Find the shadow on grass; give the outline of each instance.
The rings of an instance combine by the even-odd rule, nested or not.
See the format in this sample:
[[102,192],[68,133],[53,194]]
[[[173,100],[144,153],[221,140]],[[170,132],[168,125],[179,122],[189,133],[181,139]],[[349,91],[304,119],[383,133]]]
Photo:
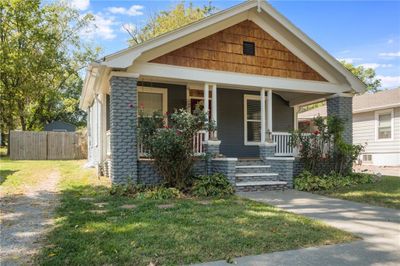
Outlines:
[[0,185],[4,182],[6,181],[7,177],[13,174],[19,170],[0,170]]
[[[301,216],[284,212],[270,206],[236,197],[214,200],[207,204],[194,199],[160,200],[137,200],[125,197],[109,195],[107,187],[78,186],[62,191],[61,204],[57,210],[57,225],[48,238],[48,242],[38,258],[38,263],[46,265],[70,264],[77,265],[89,263],[96,265],[112,264],[123,265],[148,265],[149,263],[175,265],[203,262],[291,249],[350,241],[355,239],[352,235],[326,226]],[[134,209],[122,209],[121,206],[127,204],[136,205]],[[157,206],[161,204],[171,204],[170,208],[162,209]]]

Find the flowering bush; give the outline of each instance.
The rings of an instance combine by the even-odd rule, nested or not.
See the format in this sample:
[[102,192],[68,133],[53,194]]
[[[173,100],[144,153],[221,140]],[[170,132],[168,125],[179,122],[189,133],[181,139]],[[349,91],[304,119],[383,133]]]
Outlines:
[[205,130],[214,131],[213,123],[207,123],[207,114],[197,109],[192,114],[184,109],[180,109],[169,115],[169,126],[165,124],[166,118],[156,113],[151,117],[144,117],[142,112],[140,115],[139,122],[139,139],[145,146],[149,153],[150,157],[154,159],[154,163],[157,170],[164,179],[167,186],[175,187],[180,189],[184,189],[186,185],[186,180],[189,176],[194,162],[194,157],[192,145],[194,134],[200,130]]
[[317,129],[310,134],[306,134],[301,130],[299,130],[292,132],[290,145],[299,149],[300,159],[303,163],[305,169],[316,175],[321,174],[327,174],[334,171],[342,175],[349,174],[355,161],[364,147],[361,145],[354,145],[346,143],[343,138],[344,124],[342,120],[334,116],[332,116],[327,118],[326,123],[322,117],[316,117],[313,121]]

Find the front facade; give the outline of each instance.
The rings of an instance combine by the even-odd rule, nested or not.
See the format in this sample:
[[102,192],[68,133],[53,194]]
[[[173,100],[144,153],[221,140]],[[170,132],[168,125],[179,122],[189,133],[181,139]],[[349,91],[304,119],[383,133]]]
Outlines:
[[[353,144],[363,145],[365,147],[359,158],[363,165],[390,166],[400,166],[400,88],[381,91],[374,94],[366,94],[353,97]],[[319,116],[326,117],[327,111],[325,105],[321,107],[299,114],[298,118],[300,126],[305,123],[309,123],[314,117]]]
[[[202,104],[217,125],[216,140],[210,140],[208,132],[200,132],[194,136],[193,149],[196,154],[211,153],[220,155],[209,162],[211,171],[225,173],[240,190],[267,189],[279,187],[290,187],[295,166],[294,154],[289,145],[289,132],[297,127],[297,110],[300,105],[327,98],[329,112],[351,121],[346,128],[347,141],[351,142],[352,134],[351,118],[348,114],[352,107],[352,94],[364,89],[364,85],[354,77],[335,60],[289,22],[268,4],[260,1],[248,1],[239,5],[182,28],[109,56],[89,67],[81,100],[81,107],[88,111],[89,161],[95,166],[101,166],[116,184],[130,179],[136,182],[150,183],[158,179],[137,138],[136,126],[138,110],[142,109],[146,114],[154,111],[171,112],[182,107],[193,111],[195,104]],[[199,159],[195,171],[202,171],[204,162]]]

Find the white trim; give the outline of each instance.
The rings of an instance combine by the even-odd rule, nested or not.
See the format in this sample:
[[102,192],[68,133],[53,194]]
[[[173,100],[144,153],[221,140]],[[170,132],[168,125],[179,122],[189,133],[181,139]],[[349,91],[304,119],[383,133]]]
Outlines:
[[[204,83],[204,95],[203,93],[204,100],[204,104],[203,102],[204,107],[204,111],[206,114],[206,119],[208,123],[209,105],[209,86],[211,86],[207,83]],[[208,142],[209,136],[208,131],[205,135],[204,141],[207,142]]]
[[147,93],[160,94],[162,95],[162,114],[164,115],[168,110],[168,89],[164,88],[159,88],[144,86],[138,86],[137,89],[137,94],[138,96],[139,92]]
[[[387,110],[383,110],[375,111],[375,140],[380,142],[385,141],[392,141],[394,138],[394,109],[385,109]],[[384,114],[391,114],[391,138],[379,139],[379,134],[378,130],[379,124],[379,115],[383,115]]]
[[[216,84],[212,84],[212,93],[211,106],[211,119],[213,123],[214,121],[216,128],[217,126],[217,88]],[[213,138],[217,138],[217,130],[215,130]]]
[[[244,109],[243,112],[244,134],[244,145],[247,146],[256,146],[261,144],[261,140],[260,142],[248,141],[247,134],[247,123],[248,121],[253,122],[260,122],[261,124],[261,119],[260,121],[256,120],[248,120],[247,117],[247,100],[256,100],[261,101],[260,95],[256,95],[244,94],[243,97],[244,104],[243,105]],[[268,101],[268,97],[266,97],[267,102]]]
[[137,73],[128,72],[122,71],[111,71],[109,74],[109,78],[110,80],[113,76],[120,77],[137,78],[135,79],[139,78],[139,74]]
[[[273,131],[273,125],[272,108],[272,100],[273,95],[272,94],[272,90],[270,89],[268,90],[267,103],[267,129],[270,135]],[[272,137],[271,134],[270,137]]]
[[[266,123],[265,111],[266,113],[265,106],[265,88],[262,88],[260,94],[261,113],[261,144],[265,143],[266,129]],[[247,112],[247,107],[246,110]],[[246,125],[247,127],[247,122]],[[246,139],[247,141],[247,136]],[[247,133],[247,130],[246,131]]]
[[153,63],[135,63],[130,69],[130,70],[143,76],[165,78],[174,79],[189,82],[200,82],[215,83],[221,85],[244,87],[251,87],[259,89],[263,87],[288,91],[316,93],[322,94],[325,93],[335,93],[347,91],[351,89],[348,85],[342,84],[335,84],[326,82],[284,78],[256,75],[239,73],[195,68]]
[[295,159],[295,157],[265,157],[266,160],[275,160],[290,161],[294,161]]
[[386,109],[400,107],[400,103],[394,103],[396,104],[384,105],[378,106],[366,108],[361,109],[353,110],[353,114],[355,113],[359,113],[371,111],[383,109]]

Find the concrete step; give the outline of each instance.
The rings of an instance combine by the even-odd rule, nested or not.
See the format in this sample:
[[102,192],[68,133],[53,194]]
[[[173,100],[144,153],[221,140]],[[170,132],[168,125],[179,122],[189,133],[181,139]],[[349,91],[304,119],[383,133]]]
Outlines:
[[262,176],[278,176],[278,173],[256,173],[252,172],[250,173],[238,173],[237,172],[236,177],[245,177]]
[[268,173],[270,170],[271,166],[269,165],[244,165],[242,166],[236,166],[236,172],[237,174],[248,173]]
[[268,165],[240,165],[236,166],[236,169],[245,169],[260,168],[269,168],[272,166]]
[[264,191],[279,190],[283,190],[287,188],[288,183],[284,181],[248,181],[246,182],[236,182],[236,191],[241,192],[249,192]]
[[237,166],[241,166],[258,165],[262,165],[266,164],[262,161],[258,159],[241,159],[237,161]]

